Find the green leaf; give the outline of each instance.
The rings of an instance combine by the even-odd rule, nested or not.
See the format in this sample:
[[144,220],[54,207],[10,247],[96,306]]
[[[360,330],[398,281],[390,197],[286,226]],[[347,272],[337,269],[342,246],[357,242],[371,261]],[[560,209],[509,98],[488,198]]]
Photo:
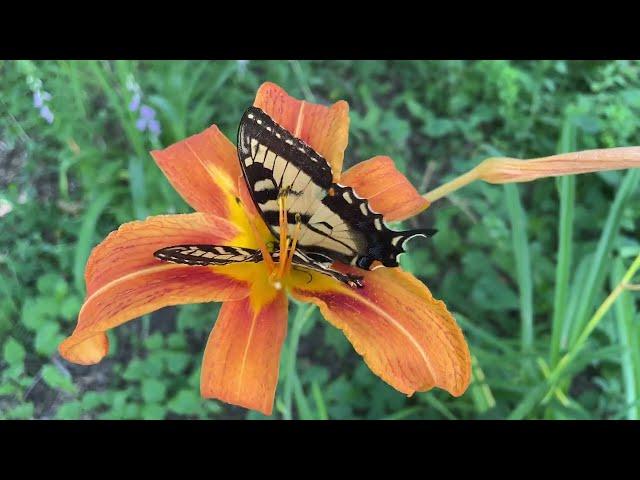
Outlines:
[[147,404],[142,407],[141,413],[144,420],[161,420],[165,418],[167,410],[164,406],[157,404]]
[[202,411],[202,399],[194,390],[182,390],[173,398],[172,398],[168,404],[168,408],[172,411],[180,415],[196,415]]
[[0,396],[13,395],[17,393],[18,389],[16,385],[8,383],[0,383]]
[[187,346],[187,342],[186,338],[183,334],[179,333],[173,333],[168,336],[167,341],[167,346],[174,349],[185,349]]
[[26,420],[33,419],[34,413],[34,406],[32,402],[28,402],[16,406],[12,408],[7,412],[6,417],[7,419]]
[[10,365],[21,364],[24,360],[26,353],[24,348],[21,344],[11,337],[10,336],[4,344],[3,353],[3,357],[6,362]]
[[34,344],[36,351],[40,354],[46,356],[50,356],[57,350],[58,346],[64,339],[64,335],[59,332],[60,328],[58,323],[52,321],[44,323],[37,331]]
[[165,398],[166,392],[166,387],[164,383],[158,380],[154,379],[147,379],[142,382],[142,394],[143,398],[146,403],[156,403],[161,402]]
[[78,401],[74,401],[67,403],[63,404],[58,410],[56,414],[56,419],[68,420],[72,420],[79,419],[83,413],[82,404]]
[[76,318],[79,313],[80,309],[82,305],[82,300],[78,296],[74,295],[70,295],[64,299],[61,305],[60,310],[60,314],[64,319],[68,320],[72,320]]
[[108,403],[108,400],[104,394],[96,392],[88,391],[82,398],[82,408],[89,411],[94,410],[100,406]]
[[123,378],[129,381],[136,380],[140,380],[145,377],[144,366],[144,361],[137,359],[133,359],[127,366],[123,374]]
[[49,319],[53,319],[57,306],[55,300],[48,297],[38,297],[30,301],[24,303],[21,316],[22,322],[28,329],[36,331]]
[[152,350],[156,350],[162,348],[164,341],[163,335],[159,332],[156,332],[144,340],[144,344],[147,349]]
[[163,352],[167,368],[167,370],[173,374],[179,374],[183,372],[188,366],[192,357],[191,355],[183,352],[176,352],[166,351],[168,352]]
[[52,388],[58,390],[63,390],[70,393],[75,393],[77,390],[70,377],[66,375],[53,365],[48,364],[42,367],[42,377],[45,383]]
[[47,273],[38,278],[37,283],[37,288],[40,293],[46,296],[52,296],[59,299],[63,298],[66,294],[68,290],[68,286],[64,279],[59,274],[51,273]]

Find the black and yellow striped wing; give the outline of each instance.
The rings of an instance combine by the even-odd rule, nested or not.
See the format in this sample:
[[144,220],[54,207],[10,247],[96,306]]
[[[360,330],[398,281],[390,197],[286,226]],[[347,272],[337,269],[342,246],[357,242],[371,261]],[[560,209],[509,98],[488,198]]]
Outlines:
[[331,169],[327,161],[309,146],[272,120],[267,114],[257,107],[251,107],[245,113],[240,124],[238,134],[238,153],[243,173],[255,204],[267,225],[275,236],[280,236],[278,195],[286,193],[286,207],[288,214],[289,231],[293,231],[298,217],[302,225],[297,245],[314,261],[340,261],[368,270],[376,259],[386,266],[393,267],[398,265],[398,256],[403,253],[406,241],[415,236],[430,236],[434,230],[393,231],[385,225],[382,215],[371,210],[368,201],[358,196],[351,187],[334,183]]
[[[161,260],[173,263],[197,266],[207,266],[224,265],[241,262],[259,262],[263,260],[263,256],[260,250],[236,247],[209,245],[180,245],[163,248],[155,252],[154,256]],[[296,267],[311,270],[328,276],[355,287],[362,287],[362,277],[345,274],[332,269],[330,263],[317,261],[298,250],[292,259],[292,264]],[[280,254],[277,249],[271,255],[275,262],[280,262]]]
[[154,252],[154,256],[158,259],[174,263],[200,266],[215,265],[226,265],[231,263],[246,262],[259,262],[263,260],[262,254],[260,250],[227,246],[205,245],[178,245],[164,248]]

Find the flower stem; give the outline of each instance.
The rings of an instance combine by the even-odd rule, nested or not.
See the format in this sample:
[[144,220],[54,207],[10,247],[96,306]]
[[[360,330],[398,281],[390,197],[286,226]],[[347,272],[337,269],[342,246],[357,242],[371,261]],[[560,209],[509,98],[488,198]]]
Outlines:
[[295,315],[292,322],[292,327],[288,342],[286,368],[287,366],[284,388],[284,407],[283,418],[287,420],[292,419],[292,404],[294,383],[297,376],[296,365],[297,351],[302,330],[307,321],[311,316],[316,305],[310,304],[298,304]]
[[478,166],[462,175],[449,182],[448,182],[425,194],[423,196],[430,204],[441,198],[446,196],[455,191],[479,179],[480,177]]

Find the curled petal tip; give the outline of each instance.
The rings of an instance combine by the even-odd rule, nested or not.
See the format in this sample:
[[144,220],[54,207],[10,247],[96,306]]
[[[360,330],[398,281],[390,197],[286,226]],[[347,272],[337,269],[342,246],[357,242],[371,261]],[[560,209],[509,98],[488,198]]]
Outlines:
[[83,365],[91,365],[99,363],[105,357],[108,352],[109,346],[109,340],[105,333],[101,332],[87,338],[71,336],[61,343],[58,349],[61,356],[66,360],[72,363]]

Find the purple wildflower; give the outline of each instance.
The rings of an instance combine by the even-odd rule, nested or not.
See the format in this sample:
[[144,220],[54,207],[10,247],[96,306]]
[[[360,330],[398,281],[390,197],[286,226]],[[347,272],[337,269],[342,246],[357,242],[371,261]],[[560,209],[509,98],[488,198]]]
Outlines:
[[54,120],[54,115],[48,106],[44,105],[40,110],[40,116],[45,119],[47,123],[52,124]]
[[48,122],[46,123],[52,124],[54,120],[54,115],[50,108],[44,103],[47,102],[52,98],[51,94],[45,91],[41,91],[39,88],[33,91],[33,100],[34,108],[39,109],[40,116]]
[[35,108],[41,108],[43,105],[43,101],[42,96],[40,91],[35,91],[33,94],[33,103]]
[[154,119],[151,119],[148,124],[148,128],[149,132],[156,136],[160,134],[161,130],[160,125],[158,121]]
[[137,111],[140,105],[141,100],[141,96],[139,93],[135,93],[129,105],[129,109],[132,113],[133,112]]
[[154,135],[159,135],[161,131],[159,122],[155,118],[156,114],[155,110],[147,105],[142,105],[140,108],[140,116],[136,122],[136,128],[142,132],[147,130]]
[[146,105],[143,105],[140,110],[141,118],[143,118],[146,120],[150,120],[154,118],[155,118],[155,114],[156,114],[154,109]]
[[51,96],[48,92],[43,92],[39,90],[36,90],[33,94],[33,100],[34,106],[35,108],[39,108],[43,107],[45,101],[49,101],[52,97]]

